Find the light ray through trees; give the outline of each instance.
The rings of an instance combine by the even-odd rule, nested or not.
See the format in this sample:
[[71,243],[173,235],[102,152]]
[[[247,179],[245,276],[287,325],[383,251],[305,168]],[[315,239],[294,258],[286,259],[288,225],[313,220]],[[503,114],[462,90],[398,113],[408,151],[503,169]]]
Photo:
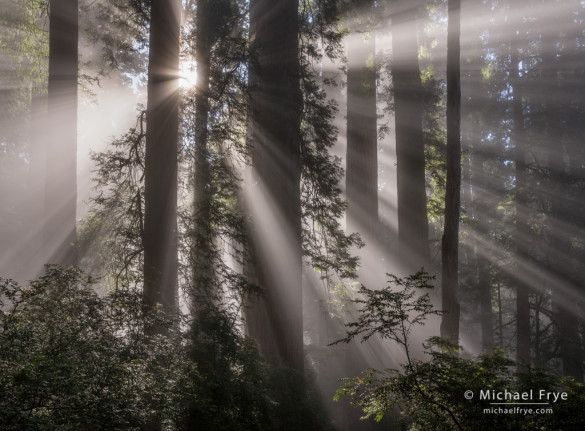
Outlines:
[[[291,95],[308,110],[323,90],[338,106],[332,123],[338,130],[328,154],[336,156],[345,173],[328,177],[349,201],[349,209],[334,216],[346,234],[359,233],[366,246],[351,246],[351,254],[360,258],[357,279],[344,279],[305,252],[301,262],[299,222],[326,255],[329,237],[315,235],[325,223],[310,218],[308,210],[331,208],[322,196],[297,205],[298,189],[317,187],[302,171],[296,148],[279,148],[278,143],[296,141],[301,131],[314,138],[309,122],[320,120],[304,116],[297,128],[284,127],[293,115],[283,86],[300,81],[298,74],[289,75],[292,56],[272,47],[266,66],[271,69],[265,82],[253,82],[253,68],[265,61],[265,51],[250,49],[250,17],[272,28],[276,2],[256,0],[267,8],[249,11],[247,1],[216,2],[217,26],[223,37],[211,46],[210,102],[207,132],[214,137],[205,160],[214,172],[202,187],[222,203],[210,223],[214,238],[209,238],[216,278],[205,287],[228,286],[221,306],[240,310],[241,291],[231,288],[243,279],[255,284],[272,286],[265,299],[236,316],[238,331],[258,336],[264,355],[313,370],[323,397],[330,400],[337,378],[346,377],[358,368],[398,366],[405,358],[395,345],[378,339],[345,347],[327,347],[344,333],[343,325],[360,317],[350,302],[360,284],[375,290],[386,285],[386,273],[404,276],[423,266],[436,275],[441,262],[440,238],[444,228],[445,148],[446,1],[359,2],[375,10],[336,18],[338,28],[355,34],[341,38],[341,58],[318,58],[329,47],[322,40],[310,46],[301,34],[304,66],[314,74],[317,90]],[[459,290],[462,306],[460,344],[473,355],[501,346],[514,353],[524,330],[531,342],[525,360],[581,379],[584,335],[584,221],[585,153],[583,149],[585,12],[582,0],[520,2],[463,0],[461,30],[462,130],[461,236],[459,246]],[[89,190],[95,167],[86,155],[90,147],[101,153],[103,142],[125,135],[139,101],[144,109],[144,87],[136,84],[146,73],[144,58],[148,51],[146,17],[138,10],[130,22],[123,6],[98,1],[104,10],[89,10],[82,26],[109,16],[112,21],[84,35],[79,45],[82,66],[77,97],[51,103],[50,129],[42,127],[47,108],[33,106],[46,82],[28,69],[48,69],[43,62],[33,64],[34,52],[18,52],[35,43],[21,39],[22,28],[0,20],[0,70],[0,191],[1,274],[24,280],[33,278],[70,237],[73,218],[77,218],[84,254],[80,264],[92,269],[104,262],[95,250],[114,244],[112,223],[134,235],[124,260],[110,247],[110,259],[97,276],[116,268],[118,279],[142,289],[139,221],[124,212],[99,213],[100,220],[85,218],[88,196],[111,196],[122,190],[111,177],[104,195]],[[169,139],[179,145],[179,228],[169,227],[176,217],[154,223],[171,237],[178,231],[180,279],[186,298],[196,276],[191,269],[188,235],[193,204],[188,176],[193,175],[193,149],[198,143],[189,117],[196,114],[197,60],[193,47],[184,39],[182,66],[159,69],[159,75],[180,79],[184,98],[181,137]],[[357,174],[356,183],[367,178],[368,198],[345,185],[352,161],[366,153],[363,147],[348,153],[348,141],[370,139],[370,164]],[[369,53],[359,60],[367,66],[374,89],[348,84],[352,58],[364,53],[363,35],[375,38],[375,56]],[[107,62],[120,69],[101,76],[99,86],[84,77],[105,71],[101,53],[108,40],[98,37],[121,18],[128,21],[133,39],[121,27],[106,34],[111,45]],[[411,136],[409,147],[424,151],[424,165],[417,164],[416,186],[409,167],[404,175],[404,154],[396,151],[404,134]],[[76,149],[62,150],[64,132],[74,121],[74,112],[79,112]],[[413,337],[415,346],[439,332],[439,321],[431,319]],[[137,169],[132,199],[142,211],[141,170]],[[162,128],[174,121],[176,112],[163,108],[158,122]],[[183,18],[184,37],[195,37],[197,30],[192,18]],[[363,89],[376,99],[367,109],[351,101],[364,95]],[[121,170],[133,162],[118,153],[111,158]],[[272,126],[252,125],[253,115],[271,117]],[[339,421],[348,421],[344,408],[328,406]],[[236,215],[253,221],[240,233],[233,232],[239,225]],[[301,2],[301,13],[310,14],[319,2]],[[160,99],[177,96],[175,83],[160,94]],[[311,15],[298,31],[305,32],[316,19]],[[566,344],[569,335],[580,343],[576,351]],[[168,198],[168,181],[155,207]],[[246,235],[254,249],[246,261]],[[52,152],[48,173],[41,161]],[[529,301],[521,314],[518,297]],[[255,105],[249,100],[260,92],[262,101]],[[97,244],[84,244],[89,231]],[[438,288],[431,297],[440,309]],[[411,102],[419,97],[423,114]],[[266,46],[276,39],[265,34]],[[157,239],[150,246],[166,248]],[[261,144],[247,145],[251,136]]]

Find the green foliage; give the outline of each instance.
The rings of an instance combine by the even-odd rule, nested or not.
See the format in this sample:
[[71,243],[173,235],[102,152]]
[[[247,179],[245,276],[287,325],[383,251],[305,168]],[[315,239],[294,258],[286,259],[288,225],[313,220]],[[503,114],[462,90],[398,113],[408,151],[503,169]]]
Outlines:
[[4,66],[8,70],[3,70],[3,74],[6,73],[5,78],[12,80],[11,84],[19,87],[23,84],[35,87],[44,83],[47,77],[48,39],[44,27],[47,5],[46,1],[40,0],[27,0],[19,2],[3,2],[0,6],[0,51],[3,55]]
[[234,324],[230,315],[213,309],[208,309],[201,312],[193,323],[190,334],[192,341],[188,357],[197,365],[189,376],[189,384],[193,391],[187,399],[187,414],[183,421],[183,428],[191,429],[236,430],[326,430],[329,426],[326,414],[320,405],[314,388],[307,387],[304,376],[301,376],[295,371],[277,364],[267,364],[259,353],[255,342],[234,332]]
[[105,74],[112,70],[119,70],[126,76],[131,76],[136,79],[146,80],[147,56],[148,52],[145,48],[148,44],[148,31],[150,19],[150,0],[107,0],[105,1],[81,3],[81,26],[89,42],[101,50],[101,58],[93,65],[99,67],[99,74]]
[[[327,429],[326,415],[320,410],[313,391],[305,387],[304,378],[285,368],[266,365],[254,342],[238,333],[231,314],[213,309],[202,310],[192,322],[181,323],[179,319],[163,314],[143,315],[139,293],[121,289],[107,296],[100,296],[93,290],[93,281],[77,269],[49,266],[45,275],[27,286],[21,286],[10,280],[0,279],[0,430],[179,430],[203,429],[224,430],[260,430]],[[144,326],[165,326],[165,335],[150,336],[144,335]]]
[[48,38],[44,28],[46,2],[37,0],[1,1],[0,4],[0,170],[0,194],[2,198],[0,209],[0,242],[4,245],[0,259],[3,265],[13,276],[17,276],[24,271],[24,262],[16,257],[15,249],[23,248],[22,236],[30,234],[25,213],[36,212],[24,206],[25,197],[33,195],[36,185],[30,172],[37,160],[33,144],[38,118],[30,113],[36,114],[42,94],[46,92],[43,87],[48,75]]
[[298,430],[328,431],[333,429],[328,419],[326,411],[319,398],[317,388],[310,384],[305,376],[301,376],[294,370],[275,365],[270,367],[268,376],[269,390],[273,401],[272,408],[272,419],[268,429],[273,430],[293,431]]
[[230,315],[214,309],[207,309],[198,314],[192,325],[189,358],[197,365],[188,376],[188,385],[192,391],[186,399],[186,414],[183,422],[187,429],[239,430],[270,429],[272,401],[269,396],[267,366],[261,358],[254,342],[250,339],[237,334],[234,330],[234,324]]
[[82,220],[79,235],[79,248],[83,266],[88,272],[108,276],[107,280],[114,288],[123,287],[137,287],[141,285],[143,260],[144,200],[144,169],[145,111],[141,111],[136,124],[121,138],[111,143],[111,148],[104,152],[91,155],[96,166],[95,187],[96,193],[91,199],[91,213]]
[[[206,3],[204,16],[196,18],[196,10],[186,11],[190,14],[185,26],[184,55],[188,58],[195,58],[197,54],[197,43],[202,43],[199,31],[205,31],[204,37],[209,51],[209,88],[204,96],[195,88],[185,91],[182,108],[184,159],[189,166],[184,187],[194,198],[194,204],[181,213],[181,229],[184,233],[181,246],[185,255],[190,257],[184,267],[185,289],[190,293],[192,305],[207,302],[224,305],[233,300],[232,304],[241,304],[241,299],[252,288],[244,276],[233,269],[228,260],[243,265],[246,258],[244,245],[247,241],[247,221],[242,211],[240,169],[247,156],[246,139],[247,104],[247,63],[250,58],[245,9],[241,1],[223,0]],[[198,112],[202,105],[197,106],[197,99],[206,96],[207,113]],[[197,29],[197,24],[205,25],[205,29]],[[196,125],[204,118],[205,125]],[[204,130],[206,136],[196,136]]]
[[345,234],[338,220],[343,218],[347,203],[342,197],[340,186],[343,175],[341,159],[330,154],[330,148],[336,143],[338,131],[332,122],[338,109],[334,102],[327,99],[327,95],[319,81],[316,63],[321,61],[324,54],[331,59],[342,57],[341,42],[344,33],[338,29],[338,11],[336,3],[329,0],[313,1],[301,1],[301,32],[300,36],[301,50],[301,88],[303,99],[301,122],[301,200],[303,252],[312,267],[320,271],[322,276],[333,286],[334,279],[355,278],[358,258],[350,253],[352,247],[364,245],[357,234]]
[[[394,409],[400,410],[404,422],[410,430],[524,430],[579,430],[585,425],[585,418],[581,407],[585,399],[585,389],[582,384],[542,371],[530,370],[525,374],[514,374],[515,362],[506,357],[502,350],[475,358],[465,358],[455,354],[455,346],[446,345],[444,341],[434,337],[425,346],[425,353],[431,357],[428,361],[413,361],[399,370],[370,370],[357,377],[346,380],[344,386],[337,391],[337,398],[344,395],[353,397],[353,405],[361,407],[365,417],[374,417],[377,421]],[[536,393],[541,390],[567,393],[567,400],[544,406],[491,405],[489,400],[479,400],[481,390],[498,392],[523,393],[532,390]],[[515,413],[493,413],[489,410],[499,408],[512,410],[518,408],[552,408],[552,413],[533,414]],[[466,391],[472,391],[475,397],[469,401],[465,396]]]
[[181,346],[177,341],[169,321],[163,321],[169,328],[169,337],[146,338],[142,330],[144,323],[137,296],[129,292],[99,297],[91,287],[92,281],[75,268],[48,267],[46,274],[28,286],[20,286],[9,280],[0,280],[0,430],[20,430],[79,429],[84,430],[145,429],[147,424],[155,421],[163,423],[172,421],[177,380],[182,373]]
[[[335,395],[337,401],[342,395],[351,397],[353,405],[362,409],[365,418],[372,417],[379,421],[385,414],[399,412],[408,430],[435,430],[440,431],[457,430],[577,430],[585,426],[585,416],[581,407],[585,399],[585,386],[568,379],[556,376],[544,370],[528,369],[526,373],[516,374],[517,363],[500,350],[474,358],[464,357],[460,352],[460,348],[438,337],[433,337],[423,344],[425,360],[416,359],[410,354],[409,337],[411,326],[423,323],[427,316],[440,313],[433,309],[427,294],[418,297],[418,289],[430,288],[430,277],[422,271],[412,276],[400,278],[391,275],[391,283],[400,289],[394,291],[390,286],[376,292],[362,287],[361,292],[366,299],[353,300],[362,306],[358,320],[347,325],[350,329],[347,337],[337,342],[348,342],[360,335],[365,341],[375,334],[394,341],[404,349],[407,360],[399,369],[373,370],[364,371],[361,376],[346,379]],[[546,405],[531,406],[506,404],[490,405],[491,400],[480,397],[480,391],[522,393],[532,391],[536,402],[540,390],[567,393],[567,399]],[[494,413],[491,409],[512,409],[517,408],[551,408],[551,413]],[[468,391],[474,396],[468,400]]]
[[346,208],[346,203],[341,197],[341,191],[339,187],[343,174],[340,159],[330,155],[329,150],[337,136],[337,131],[331,124],[336,109],[334,105],[327,102],[325,92],[317,85],[314,74],[306,68],[303,81],[304,99],[301,154],[302,166],[302,181],[301,185],[302,199],[303,249],[305,255],[309,257],[310,265],[322,272],[323,276],[327,278],[335,275],[339,278],[354,278],[357,265],[357,257],[350,254],[351,246],[361,246],[362,242],[356,233],[345,235],[339,222]]
[[444,97],[444,80],[437,78],[431,64],[425,69],[421,71],[423,78],[426,74],[426,79],[422,78],[424,112],[423,125],[423,137],[425,144],[425,167],[427,174],[427,188],[430,192],[427,201],[427,214],[430,222],[436,222],[442,219],[444,211],[446,180],[446,132],[445,123],[446,101]]
[[350,329],[346,337],[334,343],[349,343],[353,338],[361,336],[363,341],[367,341],[372,335],[377,334],[384,338],[391,340],[403,346],[408,350],[408,338],[414,326],[423,324],[427,316],[442,314],[434,309],[428,293],[420,294],[421,290],[434,288],[430,283],[434,278],[422,270],[415,274],[402,278],[391,274],[387,274],[390,279],[389,283],[395,286],[395,290],[390,287],[379,290],[371,290],[362,285],[359,292],[364,299],[358,298],[351,301],[360,306],[358,321],[345,325]]

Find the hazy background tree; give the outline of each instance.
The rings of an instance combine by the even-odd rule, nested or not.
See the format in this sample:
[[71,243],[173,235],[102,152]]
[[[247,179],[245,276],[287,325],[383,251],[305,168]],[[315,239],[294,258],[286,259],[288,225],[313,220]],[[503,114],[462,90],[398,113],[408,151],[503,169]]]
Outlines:
[[346,167],[346,196],[348,203],[346,228],[348,232],[360,232],[372,241],[378,234],[378,151],[376,99],[376,72],[375,25],[372,21],[374,2],[358,2],[353,8],[346,12],[348,25],[351,32],[345,41],[347,48],[347,136]]
[[45,151],[47,144],[48,126],[46,122],[47,112],[48,34],[45,28],[47,21],[43,5],[32,2],[25,5],[7,3],[2,6],[0,40],[2,55],[0,87],[0,140],[2,144],[0,164],[2,208],[0,212],[0,241],[4,246],[0,254],[0,267],[5,275],[20,281],[33,277],[41,271],[44,259],[44,232],[40,215],[44,213],[44,199]]

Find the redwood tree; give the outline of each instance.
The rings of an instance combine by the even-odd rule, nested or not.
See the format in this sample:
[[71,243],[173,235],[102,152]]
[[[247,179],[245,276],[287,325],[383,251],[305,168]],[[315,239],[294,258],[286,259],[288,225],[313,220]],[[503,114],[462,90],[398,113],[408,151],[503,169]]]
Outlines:
[[442,275],[441,279],[442,291],[442,307],[445,312],[441,325],[441,336],[458,343],[459,335],[459,325],[458,278],[458,260],[460,205],[461,167],[460,109],[461,103],[460,76],[460,0],[449,0],[448,7],[448,36],[447,59],[447,171],[445,205],[445,223],[442,241]]
[[398,0],[391,4],[392,57],[392,77],[394,92],[396,149],[397,165],[397,181],[399,253],[403,267],[407,272],[414,272],[429,261],[428,240],[428,228],[425,181],[425,158],[422,125],[423,111],[422,90],[418,60],[418,47],[416,27],[419,1]]
[[250,70],[251,94],[252,101],[249,126],[256,195],[261,198],[251,203],[257,207],[251,209],[254,214],[252,240],[252,251],[254,263],[254,277],[263,290],[263,294],[257,300],[248,314],[247,323],[249,333],[258,340],[265,355],[280,357],[286,365],[299,371],[303,371],[303,335],[302,312],[300,170],[300,129],[301,95],[299,81],[299,47],[298,0],[284,0],[277,2],[269,0],[252,0],[250,4],[250,38],[257,57]]
[[145,198],[144,247],[144,285],[143,300],[146,310],[160,304],[168,310],[175,305],[177,293],[177,156],[178,134],[178,87],[180,16],[180,3],[175,0],[152,0],[151,9],[148,79],[147,125],[145,163]]
[[513,135],[515,146],[514,154],[516,171],[516,196],[515,200],[516,212],[515,228],[517,265],[513,279],[516,289],[516,359],[527,364],[531,364],[530,344],[531,346],[530,307],[529,295],[530,291],[525,272],[520,267],[530,261],[528,246],[528,240],[531,236],[528,220],[527,169],[527,151],[524,133],[524,124],[521,85],[519,70],[521,66],[518,54],[519,44],[515,40],[512,44],[511,59],[510,65],[513,90],[512,111],[514,128]]
[[[376,231],[378,218],[377,131],[376,98],[375,43],[373,29],[368,29],[364,18],[359,16],[351,19],[352,33],[347,41],[348,50],[347,89],[347,146],[346,169],[346,194],[348,202],[347,217],[347,232],[357,231],[368,234],[367,237],[377,235]],[[367,13],[372,6],[373,2],[366,2],[365,7],[349,13],[355,14]]]
[[77,257],[74,245],[77,241],[76,226],[77,180],[77,88],[78,60],[78,0],[51,0],[49,4],[49,55],[48,106],[50,131],[46,154],[44,243],[47,262],[68,265],[76,264]]
[[[212,256],[210,256],[211,239],[210,224],[210,169],[208,159],[208,138],[210,74],[211,48],[213,28],[210,28],[211,20],[211,5],[209,0],[197,0],[196,31],[197,82],[195,100],[195,146],[194,209],[194,240],[192,253],[193,257],[193,293],[196,298],[205,299],[207,288],[212,282]],[[199,304],[194,304],[195,309]]]

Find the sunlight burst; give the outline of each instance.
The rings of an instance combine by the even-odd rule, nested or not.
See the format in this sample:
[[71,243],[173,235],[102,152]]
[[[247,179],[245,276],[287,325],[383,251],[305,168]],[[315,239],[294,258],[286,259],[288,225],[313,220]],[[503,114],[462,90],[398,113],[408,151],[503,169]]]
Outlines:
[[191,59],[182,61],[180,65],[180,84],[181,88],[187,89],[194,88],[197,84],[197,66],[194,60]]

